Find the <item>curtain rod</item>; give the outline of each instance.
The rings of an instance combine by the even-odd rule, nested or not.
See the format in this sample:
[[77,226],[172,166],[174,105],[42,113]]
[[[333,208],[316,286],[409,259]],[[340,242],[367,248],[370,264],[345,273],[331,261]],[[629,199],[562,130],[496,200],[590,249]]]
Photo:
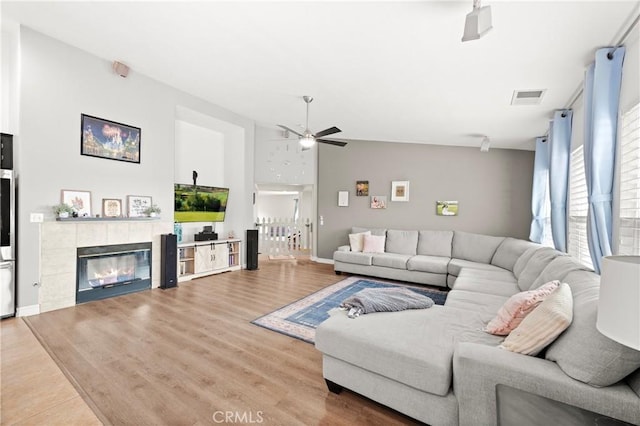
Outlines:
[[[640,20],[640,15],[639,13],[615,45],[613,52],[624,44],[633,29],[638,23]],[[571,109],[577,100],[582,96],[583,92],[583,83],[581,83],[574,93],[570,100],[569,104],[563,109]]]
[[[614,51],[625,43],[628,37],[633,29],[640,21],[640,13],[636,17],[623,34],[615,45]],[[567,105],[564,109],[571,109],[577,100],[583,95],[584,87],[584,82],[582,82],[574,92],[569,101]],[[549,131],[548,128],[542,137],[547,138],[549,135]]]

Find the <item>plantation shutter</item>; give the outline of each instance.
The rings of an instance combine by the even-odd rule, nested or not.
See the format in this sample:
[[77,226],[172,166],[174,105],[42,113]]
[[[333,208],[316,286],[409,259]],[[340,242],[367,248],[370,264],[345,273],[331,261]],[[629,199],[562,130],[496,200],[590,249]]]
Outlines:
[[584,154],[583,145],[572,151],[570,165],[569,192],[569,215],[568,238],[568,253],[586,266],[593,268],[593,264],[590,255],[587,237],[587,230],[588,194],[586,184],[584,161]]
[[619,240],[618,255],[640,255],[640,103],[622,115],[622,124],[620,142],[621,150],[620,159],[621,163],[620,172],[620,195]]

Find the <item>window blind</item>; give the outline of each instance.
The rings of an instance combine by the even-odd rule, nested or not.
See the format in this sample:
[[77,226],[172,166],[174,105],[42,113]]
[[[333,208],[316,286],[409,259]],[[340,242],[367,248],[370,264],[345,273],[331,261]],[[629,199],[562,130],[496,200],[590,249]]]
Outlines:
[[569,207],[568,246],[568,253],[586,266],[593,268],[593,264],[590,255],[587,237],[587,228],[588,194],[586,184],[583,145],[572,151],[570,166],[569,199]]
[[640,103],[622,115],[620,143],[620,163],[619,226],[618,233],[619,237],[618,254],[623,255],[640,255]]

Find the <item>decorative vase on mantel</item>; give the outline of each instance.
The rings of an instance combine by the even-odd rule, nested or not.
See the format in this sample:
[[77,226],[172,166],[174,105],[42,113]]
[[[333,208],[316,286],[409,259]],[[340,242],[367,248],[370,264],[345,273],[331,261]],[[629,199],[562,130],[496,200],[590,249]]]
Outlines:
[[161,210],[156,204],[153,204],[145,209],[144,212],[148,217],[153,217],[151,218],[157,217]]
[[69,218],[74,211],[73,207],[65,203],[61,203],[61,204],[56,205],[52,208],[55,215],[59,218]]

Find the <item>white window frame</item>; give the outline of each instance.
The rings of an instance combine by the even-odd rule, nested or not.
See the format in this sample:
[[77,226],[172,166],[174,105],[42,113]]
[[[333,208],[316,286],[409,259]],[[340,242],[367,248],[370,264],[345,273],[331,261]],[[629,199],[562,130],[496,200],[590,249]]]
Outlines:
[[617,180],[615,189],[614,232],[614,253],[621,255],[640,255],[640,103],[637,104],[621,115],[618,136],[618,152],[616,176]]

